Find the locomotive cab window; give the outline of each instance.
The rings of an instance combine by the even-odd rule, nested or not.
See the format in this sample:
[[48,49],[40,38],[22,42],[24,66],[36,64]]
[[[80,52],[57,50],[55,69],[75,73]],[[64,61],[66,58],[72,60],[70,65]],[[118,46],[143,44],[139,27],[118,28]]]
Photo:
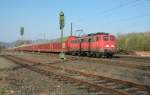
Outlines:
[[78,40],[75,40],[75,43],[78,43]]
[[98,39],[100,38],[96,37],[96,41],[100,40]]
[[97,36],[96,39],[96,41],[100,41],[101,39],[101,37]]
[[104,41],[108,41],[109,39],[109,37],[108,36],[104,36],[103,39]]
[[88,42],[90,40],[88,38],[84,38],[83,41],[84,42]]
[[77,43],[80,43],[80,39],[79,40],[78,38]]
[[89,37],[89,42],[94,42],[94,37],[90,38]]
[[80,39],[80,42],[83,42],[83,39]]
[[114,36],[110,36],[110,40],[113,41],[115,40]]
[[95,42],[95,37],[90,38],[91,40],[91,42]]
[[86,39],[84,37],[83,42],[86,42]]

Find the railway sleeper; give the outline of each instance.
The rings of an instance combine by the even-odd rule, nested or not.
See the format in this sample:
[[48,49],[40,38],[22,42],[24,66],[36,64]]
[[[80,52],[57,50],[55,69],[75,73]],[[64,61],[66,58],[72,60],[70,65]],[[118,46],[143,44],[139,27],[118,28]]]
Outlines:
[[111,87],[117,84],[114,82],[109,82],[111,83],[107,83],[104,85]]
[[[110,93],[108,93],[101,91],[94,93],[97,95],[113,95]],[[116,93],[116,95],[117,95],[117,94]]]
[[[119,88],[115,82],[107,82],[109,83],[105,83],[104,86],[105,86],[112,89],[116,89],[116,88],[121,91],[130,93],[134,93],[138,91],[139,89],[135,87],[131,87],[122,85],[119,85]],[[103,85],[103,84],[102,83],[102,85]],[[136,95],[136,94],[135,93],[135,95]]]
[[[86,76],[88,81],[94,81],[95,82],[100,81],[100,80],[94,77],[92,77]],[[83,76],[84,76],[84,75],[83,74]]]
[[134,93],[137,95],[150,95],[150,93],[147,91],[138,91]]
[[[27,66],[27,68],[34,70],[38,72],[39,72],[39,69],[35,69],[37,68],[30,66],[32,67]],[[123,85],[118,88],[117,86],[117,89],[125,89],[127,87],[124,87],[124,85]],[[105,87],[100,88],[104,90]],[[92,85],[92,87],[95,85],[90,84],[88,85]],[[64,78],[62,76],[58,78]],[[56,75],[56,77],[58,76],[60,75]],[[45,71],[42,72],[45,73]],[[52,72],[51,74],[53,74]],[[23,63],[24,63],[24,62],[23,61]],[[49,73],[48,72],[48,74],[49,74]],[[70,79],[69,78],[69,80],[70,80]],[[84,81],[84,83],[85,83],[85,82]],[[87,87],[88,87],[88,86],[87,85]]]
[[125,91],[132,94],[137,95],[150,95],[150,93],[148,91],[140,90],[137,88],[133,87],[131,88],[127,88],[123,90]]
[[126,87],[122,84],[119,84],[112,87],[114,89],[122,89]]
[[80,85],[76,88],[79,89],[88,89],[90,88],[84,85]]
[[86,90],[89,92],[95,92],[97,91],[93,88],[94,89],[90,88]]
[[66,84],[70,84],[70,82],[68,81],[62,81]]
[[[139,93],[137,92],[142,90],[140,90],[139,89],[135,87],[131,87],[123,85],[120,85],[118,86],[111,87],[114,89],[118,89],[117,90],[129,93],[135,95],[140,95],[135,93]],[[146,95],[144,94],[139,94],[142,95]],[[144,92],[148,92],[146,91],[144,91]],[[145,94],[148,95],[150,94]],[[142,91],[142,92],[143,92],[143,91]]]
[[67,79],[61,78],[56,79],[59,81],[67,81]]
[[94,83],[99,84],[103,84],[109,82],[106,80],[96,80],[98,81],[94,81]]
[[122,90],[129,92],[135,92],[139,90],[138,88],[134,87],[129,88],[129,87],[125,89]]
[[78,83],[73,83],[72,85],[76,86],[80,86],[84,84]]

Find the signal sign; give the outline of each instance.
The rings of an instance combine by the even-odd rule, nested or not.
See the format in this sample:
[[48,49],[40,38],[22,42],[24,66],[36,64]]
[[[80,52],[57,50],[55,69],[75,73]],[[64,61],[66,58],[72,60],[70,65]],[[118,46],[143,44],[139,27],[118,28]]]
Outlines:
[[60,29],[63,29],[64,28],[65,20],[63,11],[61,11],[59,15],[60,17],[60,23],[59,21],[60,25]]
[[20,30],[20,35],[23,36],[24,34],[24,27],[21,27]]
[[63,30],[65,22],[64,14],[62,10],[59,14],[59,18],[60,16],[59,21],[61,33],[61,54],[60,52],[59,56],[61,59],[65,59],[65,55],[63,50],[64,46],[63,41]]

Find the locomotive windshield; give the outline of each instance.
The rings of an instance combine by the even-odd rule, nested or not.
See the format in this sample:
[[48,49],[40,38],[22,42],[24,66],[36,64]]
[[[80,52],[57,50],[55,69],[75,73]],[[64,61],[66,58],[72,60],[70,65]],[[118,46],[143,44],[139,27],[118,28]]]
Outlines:
[[108,41],[109,39],[109,37],[108,36],[104,36],[103,39],[104,41]]
[[113,41],[115,40],[115,37],[114,36],[110,36],[110,40]]

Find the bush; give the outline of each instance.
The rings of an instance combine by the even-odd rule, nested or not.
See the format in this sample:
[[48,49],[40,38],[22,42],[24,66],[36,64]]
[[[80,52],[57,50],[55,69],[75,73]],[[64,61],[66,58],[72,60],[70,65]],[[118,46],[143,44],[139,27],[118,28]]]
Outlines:
[[145,51],[149,51],[150,49],[150,32],[144,32],[142,33],[136,33],[122,34],[117,36],[117,45],[119,49],[127,50],[131,51],[129,50]]

